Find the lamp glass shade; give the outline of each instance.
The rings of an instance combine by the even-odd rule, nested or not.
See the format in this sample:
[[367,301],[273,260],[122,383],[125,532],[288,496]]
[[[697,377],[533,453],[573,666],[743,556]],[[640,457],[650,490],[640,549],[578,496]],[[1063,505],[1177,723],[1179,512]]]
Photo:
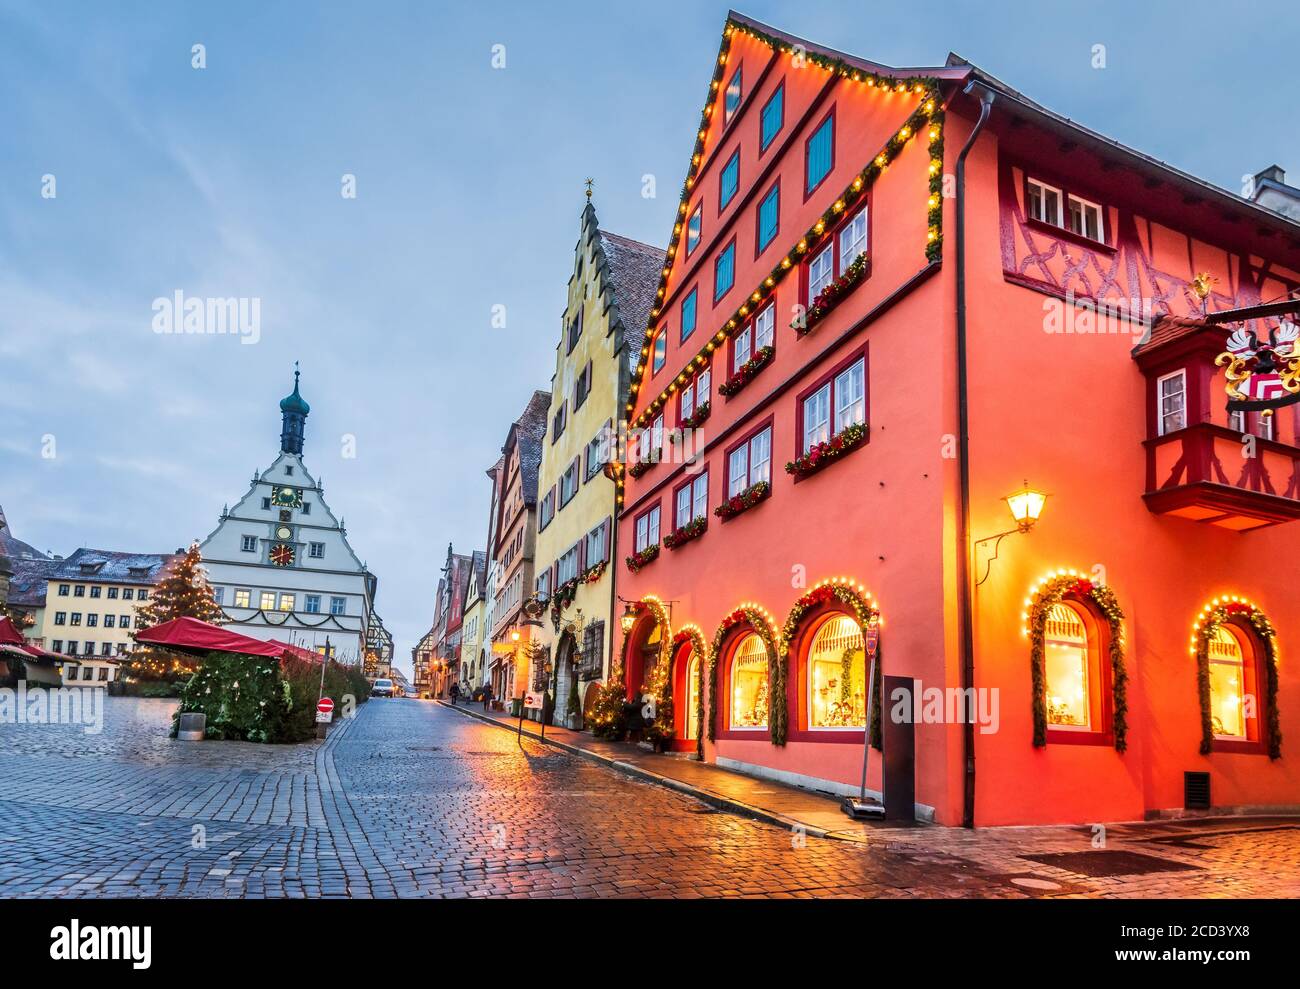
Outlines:
[[1031,489],[1027,484],[1024,488],[1006,497],[1005,499],[1016,523],[1022,530],[1032,527],[1039,517],[1044,506],[1047,494]]
[[630,633],[637,619],[637,615],[635,610],[631,604],[627,604],[621,618],[621,626],[624,633]]

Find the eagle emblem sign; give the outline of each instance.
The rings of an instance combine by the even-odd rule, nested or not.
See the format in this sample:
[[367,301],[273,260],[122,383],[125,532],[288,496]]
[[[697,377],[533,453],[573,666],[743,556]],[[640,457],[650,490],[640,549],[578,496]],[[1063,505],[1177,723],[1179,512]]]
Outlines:
[[1227,339],[1227,350],[1216,358],[1216,366],[1225,367],[1227,407],[1230,412],[1254,411],[1269,415],[1276,409],[1300,401],[1300,326],[1287,320],[1271,331],[1267,342],[1260,342],[1255,332],[1239,328]]

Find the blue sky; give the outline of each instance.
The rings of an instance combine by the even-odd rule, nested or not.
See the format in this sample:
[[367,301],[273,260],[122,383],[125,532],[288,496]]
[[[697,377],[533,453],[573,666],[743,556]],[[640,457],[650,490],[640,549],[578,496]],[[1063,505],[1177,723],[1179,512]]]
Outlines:
[[[433,590],[448,541],[467,551],[485,542],[488,489],[484,473],[533,388],[548,388],[586,177],[592,176],[603,227],[651,243],[665,243],[727,6],[705,3],[221,3],[0,3],[0,500],[18,537],[63,555],[79,547],[166,552],[209,533],[219,513],[278,452],[279,409],[298,358],[311,407],[305,454],[359,554],[380,578],[378,606],[409,669],[409,649],[431,621]],[[1213,3],[1038,4],[758,2],[741,10],[805,38],[894,65],[940,64],[952,49],[1049,107],[1226,188],[1274,161],[1300,175],[1288,4],[1240,4],[1226,18]],[[186,295],[260,298],[262,334],[254,346],[230,336],[163,336],[151,331],[154,298]],[[192,45],[206,46],[207,68],[191,68]],[[343,174],[356,175],[356,199],[340,196]],[[1106,69],[1091,67],[1093,45],[1106,45]],[[657,177],[657,198],[641,197],[644,174]],[[506,327],[492,328],[492,306],[506,306]],[[45,174],[56,176],[56,198],[40,195]],[[356,436],[356,458],[343,457],[343,435]],[[505,45],[505,69],[490,64],[496,44]]]

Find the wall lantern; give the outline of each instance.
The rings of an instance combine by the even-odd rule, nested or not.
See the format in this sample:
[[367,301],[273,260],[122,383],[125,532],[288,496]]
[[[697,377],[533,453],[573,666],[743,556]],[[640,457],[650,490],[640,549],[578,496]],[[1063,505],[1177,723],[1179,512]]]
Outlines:
[[638,616],[637,611],[632,602],[628,601],[625,605],[625,609],[621,617],[621,627],[625,634],[630,633],[636,622]]
[[1023,488],[1007,496],[1003,499],[1007,504],[1017,525],[1017,531],[1027,533],[1037,521],[1043,509],[1047,495],[1030,488],[1026,479]]
[[1004,497],[1006,503],[1016,524],[1016,527],[976,541],[973,545],[977,562],[979,547],[992,542],[992,552],[985,564],[984,574],[975,582],[977,587],[983,584],[989,577],[993,560],[997,559],[1001,541],[1007,536],[1017,533],[1029,533],[1040,517],[1048,495],[1032,488],[1026,480],[1020,489]]

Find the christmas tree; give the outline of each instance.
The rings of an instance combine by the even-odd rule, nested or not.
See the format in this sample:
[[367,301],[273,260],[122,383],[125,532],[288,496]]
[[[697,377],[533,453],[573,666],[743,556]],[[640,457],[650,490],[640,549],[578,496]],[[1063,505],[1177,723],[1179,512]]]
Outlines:
[[[159,582],[152,591],[148,604],[136,612],[133,639],[142,631],[181,617],[190,617],[214,624],[221,624],[225,619],[224,613],[217,603],[203,567],[199,546],[196,540],[184,553],[180,553],[167,565]],[[185,679],[195,671],[199,662],[198,658],[150,646],[137,645],[123,671],[130,678],[144,680],[168,680]]]

